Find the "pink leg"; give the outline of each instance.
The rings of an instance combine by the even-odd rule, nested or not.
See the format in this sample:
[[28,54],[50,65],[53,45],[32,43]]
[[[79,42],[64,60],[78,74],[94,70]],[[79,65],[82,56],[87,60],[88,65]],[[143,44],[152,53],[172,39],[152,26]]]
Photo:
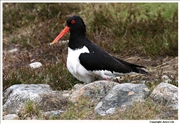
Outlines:
[[106,81],[109,81],[109,78],[106,78]]

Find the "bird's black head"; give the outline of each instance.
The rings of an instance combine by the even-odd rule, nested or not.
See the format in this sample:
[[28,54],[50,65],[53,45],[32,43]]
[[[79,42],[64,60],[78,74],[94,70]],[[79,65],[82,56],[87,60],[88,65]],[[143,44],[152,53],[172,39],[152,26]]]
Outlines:
[[70,31],[70,38],[73,39],[77,37],[78,36],[85,36],[86,28],[86,27],[81,17],[77,16],[73,16],[69,17],[66,21],[66,26],[54,40],[51,44],[54,44],[55,43],[63,37],[66,33]]
[[70,28],[70,32],[84,32],[85,34],[86,30],[86,27],[84,23],[84,22],[80,16],[73,16],[69,17],[66,21],[66,25]]

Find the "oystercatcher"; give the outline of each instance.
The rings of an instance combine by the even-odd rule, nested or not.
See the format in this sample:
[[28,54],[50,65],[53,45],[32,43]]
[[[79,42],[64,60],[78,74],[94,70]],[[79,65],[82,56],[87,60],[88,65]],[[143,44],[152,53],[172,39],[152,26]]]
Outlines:
[[105,79],[111,79],[117,76],[124,75],[124,74],[134,72],[143,74],[147,74],[149,73],[144,70],[140,68],[146,68],[143,66],[141,66],[126,62],[113,56],[99,47],[95,44],[90,41],[86,36],[86,27],[84,23],[84,22],[80,16],[70,16],[66,21],[66,26],[54,40],[51,44],[52,44],[56,43],[59,39],[69,31],[70,31],[70,36],[68,44],[68,50],[67,63],[67,67],[70,73],[76,78],[81,81],[85,83],[89,83],[93,81],[94,81],[95,77],[99,77]]

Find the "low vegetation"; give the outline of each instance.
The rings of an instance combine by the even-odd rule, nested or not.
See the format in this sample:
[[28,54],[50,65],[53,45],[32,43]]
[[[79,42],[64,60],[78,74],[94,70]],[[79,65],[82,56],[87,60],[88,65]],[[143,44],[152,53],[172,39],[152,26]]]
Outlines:
[[161,104],[153,102],[151,99],[148,99],[144,102],[138,102],[134,103],[134,106],[130,109],[121,110],[117,110],[114,114],[111,115],[101,116],[95,113],[94,112],[94,106],[96,104],[89,102],[89,98],[84,98],[79,101],[80,102],[75,104],[70,102],[65,105],[64,103],[64,109],[65,111],[59,116],[48,117],[44,116],[42,110],[38,109],[40,108],[40,105],[38,103],[34,103],[30,101],[27,102],[23,111],[21,111],[20,115],[19,113],[20,119],[28,119],[47,120],[45,119],[54,120],[101,120],[147,120],[158,119],[156,120],[163,119],[170,120],[174,120],[178,119],[178,116],[177,111],[172,110]]
[[[161,65],[165,57],[173,58],[178,56],[178,3],[3,3],[3,90],[14,84],[49,84],[55,90],[67,90],[72,88],[77,83],[82,83],[74,78],[68,71],[66,67],[67,47],[67,43],[63,42],[59,42],[53,46],[49,45],[62,29],[64,28],[66,19],[72,15],[78,15],[82,17],[86,25],[87,31],[87,37],[95,43],[113,55],[123,59],[128,57],[135,56],[152,60],[149,62],[137,62],[135,59],[136,64],[141,64],[146,67],[150,73],[157,64],[157,61]],[[70,103],[66,106],[68,111],[62,114],[62,116],[56,119],[153,119],[162,112],[165,111],[163,106],[154,104],[152,101],[148,100],[144,103],[137,103],[133,109],[124,112],[115,116],[101,117],[93,113],[93,108],[94,106],[82,100],[82,103],[77,105]],[[149,88],[152,89],[161,81],[160,77],[165,74],[163,69],[157,69],[152,72],[154,74],[147,77],[140,78],[137,80],[146,80]],[[37,108],[29,103],[28,103],[25,111],[30,116],[33,114],[40,116]],[[28,65],[35,61],[39,61],[44,65],[40,68],[36,69],[31,69]],[[173,76],[172,84],[178,85],[176,78],[178,73],[177,68],[173,68],[176,72]],[[163,117],[166,119],[177,119],[176,114],[178,113],[173,113],[172,117]],[[13,53],[7,51],[14,48],[18,48],[18,51]],[[65,35],[61,40],[68,40],[69,35]],[[154,75],[160,79],[154,80],[155,79]],[[82,110],[81,113],[77,111]],[[22,117],[24,120],[26,117]]]

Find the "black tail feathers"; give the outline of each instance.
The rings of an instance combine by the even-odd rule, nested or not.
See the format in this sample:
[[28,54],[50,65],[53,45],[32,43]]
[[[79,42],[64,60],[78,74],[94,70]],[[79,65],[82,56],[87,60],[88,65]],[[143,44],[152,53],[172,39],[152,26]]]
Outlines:
[[138,67],[136,67],[136,71],[137,73],[146,74],[150,74],[148,72]]

